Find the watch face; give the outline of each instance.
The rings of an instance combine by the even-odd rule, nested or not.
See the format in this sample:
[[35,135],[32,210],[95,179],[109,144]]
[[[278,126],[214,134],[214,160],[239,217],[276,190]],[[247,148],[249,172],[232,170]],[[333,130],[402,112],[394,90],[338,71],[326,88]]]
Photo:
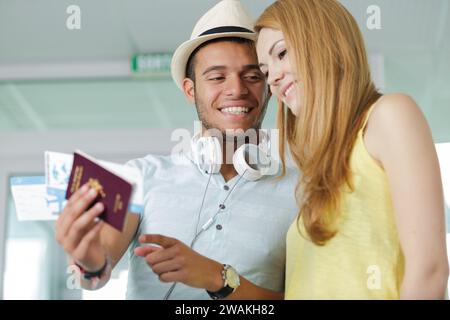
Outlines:
[[239,275],[236,271],[236,270],[231,267],[229,267],[226,271],[226,279],[227,285],[228,285],[233,288],[237,288],[239,286],[240,282]]

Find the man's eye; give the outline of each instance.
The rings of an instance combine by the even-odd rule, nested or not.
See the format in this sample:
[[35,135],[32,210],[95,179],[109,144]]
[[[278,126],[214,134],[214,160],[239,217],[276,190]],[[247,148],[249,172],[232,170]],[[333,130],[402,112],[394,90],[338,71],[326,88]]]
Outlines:
[[287,53],[287,50],[285,50],[281,51],[278,55],[278,58],[281,60],[284,58]]
[[207,80],[214,81],[220,81],[226,79],[222,76],[218,76],[216,77],[211,77]]
[[258,75],[254,74],[256,75],[248,75],[244,78],[251,81],[259,81],[263,79],[262,75]]

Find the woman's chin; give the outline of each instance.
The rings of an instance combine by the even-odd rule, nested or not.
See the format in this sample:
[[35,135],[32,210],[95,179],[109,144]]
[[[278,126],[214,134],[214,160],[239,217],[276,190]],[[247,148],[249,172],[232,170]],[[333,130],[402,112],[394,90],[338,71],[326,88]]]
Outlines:
[[299,108],[296,104],[290,103],[292,104],[289,104],[285,102],[285,104],[289,109],[294,116],[298,116],[299,112]]

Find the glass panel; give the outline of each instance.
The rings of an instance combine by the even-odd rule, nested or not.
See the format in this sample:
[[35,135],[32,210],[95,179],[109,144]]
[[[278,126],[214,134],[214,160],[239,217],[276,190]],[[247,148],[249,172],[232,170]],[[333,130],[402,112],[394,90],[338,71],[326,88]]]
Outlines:
[[[18,239],[12,238],[8,240],[6,249],[7,257],[5,267],[4,298],[9,300],[22,299],[33,299],[46,298],[46,292],[39,289],[44,287],[40,272],[43,268],[43,258],[45,251],[45,242],[41,239]],[[30,267],[30,262],[32,262],[33,267]]]
[[55,251],[55,247],[53,231],[53,222],[33,221],[18,222],[12,198],[9,196],[7,210],[6,248],[5,261],[5,266],[3,295],[5,299],[49,299],[55,296],[53,270],[57,270],[60,266],[54,263],[58,253]]

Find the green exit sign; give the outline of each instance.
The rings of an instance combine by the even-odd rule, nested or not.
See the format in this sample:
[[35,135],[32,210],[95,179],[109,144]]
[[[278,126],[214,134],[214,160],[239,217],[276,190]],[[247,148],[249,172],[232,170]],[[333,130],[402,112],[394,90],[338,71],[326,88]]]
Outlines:
[[170,68],[172,57],[172,53],[150,53],[146,54],[137,54],[132,57],[131,62],[131,70],[133,74],[138,75],[158,76],[170,75]]

